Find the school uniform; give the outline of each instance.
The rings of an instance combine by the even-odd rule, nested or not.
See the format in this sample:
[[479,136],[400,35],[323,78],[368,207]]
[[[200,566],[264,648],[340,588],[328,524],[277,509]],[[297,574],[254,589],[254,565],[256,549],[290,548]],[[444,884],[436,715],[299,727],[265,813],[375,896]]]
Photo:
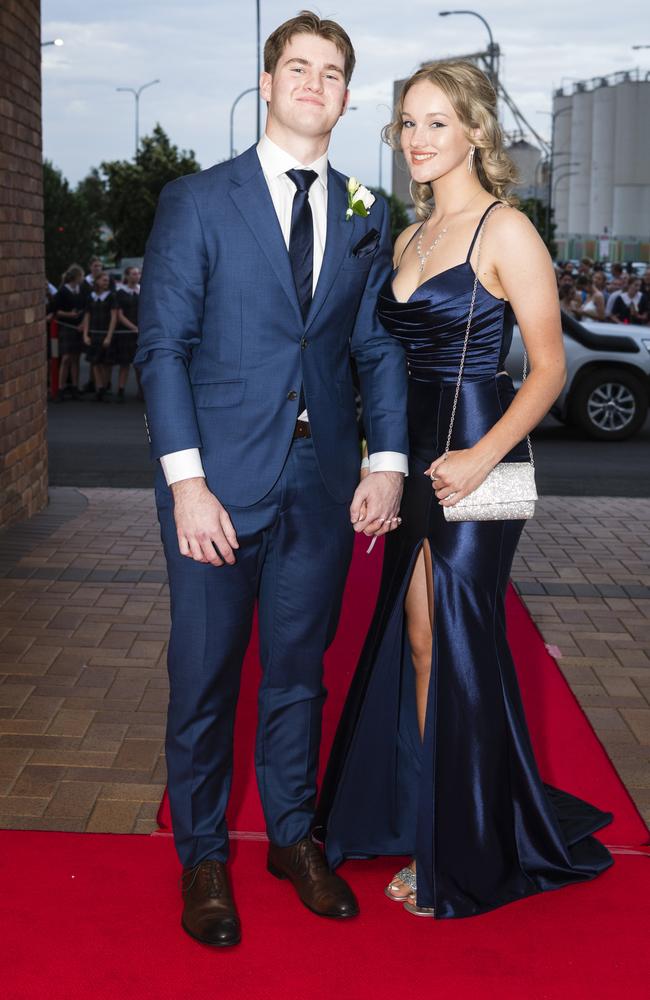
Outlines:
[[[115,348],[115,363],[121,366],[132,364],[137,348],[137,332],[120,325],[119,318],[113,341]],[[126,319],[137,327],[138,321],[139,286],[133,289],[123,286],[115,294],[116,308],[122,311]]]
[[111,365],[115,363],[115,356],[114,341],[106,348],[103,343],[109,329],[112,310],[116,308],[115,297],[113,293],[108,290],[100,294],[92,291],[88,300],[86,310],[89,317],[89,329],[90,345],[87,350],[86,357],[91,365]]
[[[83,318],[85,307],[85,297],[80,288],[65,284],[58,291],[54,297],[53,310],[57,319],[58,329],[59,356],[70,354],[80,354],[83,349],[82,333],[79,327]],[[59,317],[59,312],[69,312],[75,310],[75,316],[67,316]]]

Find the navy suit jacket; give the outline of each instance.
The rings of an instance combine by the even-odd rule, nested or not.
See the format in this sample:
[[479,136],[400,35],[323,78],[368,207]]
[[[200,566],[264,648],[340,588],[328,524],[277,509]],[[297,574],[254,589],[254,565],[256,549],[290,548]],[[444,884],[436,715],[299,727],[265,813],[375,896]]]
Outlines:
[[[225,505],[249,506],[263,498],[279,477],[291,443],[298,412],[300,387],[304,386],[315,451],[325,486],[336,501],[349,501],[359,479],[359,456],[350,352],[359,371],[369,452],[392,451],[407,454],[406,401],[406,369],[402,348],[390,338],[376,317],[377,294],[392,268],[389,214],[385,200],[378,198],[367,217],[347,219],[346,177],[328,167],[327,237],[322,268],[307,318],[301,316],[288,253],[256,150],[254,146],[239,157],[169,183],[162,192],[144,260],[139,309],[139,345],[136,359],[145,395],[152,458],[188,448],[199,448],[209,488]],[[373,228],[380,235],[358,247]]]

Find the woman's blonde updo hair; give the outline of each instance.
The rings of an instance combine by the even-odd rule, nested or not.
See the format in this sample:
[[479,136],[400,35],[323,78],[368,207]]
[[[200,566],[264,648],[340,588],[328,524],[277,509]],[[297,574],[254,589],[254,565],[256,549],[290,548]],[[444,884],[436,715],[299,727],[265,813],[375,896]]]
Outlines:
[[[428,82],[436,86],[445,93],[458,117],[469,142],[476,147],[474,166],[481,184],[496,198],[510,205],[517,205],[517,199],[508,192],[517,179],[516,167],[503,148],[503,134],[497,118],[497,95],[487,76],[473,63],[462,59],[427,63],[405,82],[396,106],[394,120],[383,129],[382,138],[393,149],[401,149],[402,115],[406,95],[415,84]],[[411,182],[411,191],[418,218],[427,218],[432,212],[432,184]],[[480,138],[474,139],[470,130],[480,128]]]

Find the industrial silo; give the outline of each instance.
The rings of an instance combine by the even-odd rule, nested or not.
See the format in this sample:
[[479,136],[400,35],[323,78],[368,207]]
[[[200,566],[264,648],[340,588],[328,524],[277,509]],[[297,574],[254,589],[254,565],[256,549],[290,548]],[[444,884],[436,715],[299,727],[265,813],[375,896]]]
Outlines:
[[571,155],[568,163],[557,167],[569,174],[569,198],[568,231],[580,237],[589,233],[590,188],[591,172],[593,114],[593,92],[587,90],[585,84],[578,84],[578,89],[573,98],[571,121]]
[[650,226],[650,131],[647,126],[650,119],[650,82],[625,79],[616,88],[613,187],[613,230],[616,236],[623,239],[635,237],[642,241],[648,241]]
[[518,182],[513,192],[521,199],[545,197],[545,192],[540,190],[541,178],[541,173],[539,169],[541,158],[540,148],[523,139],[517,139],[506,147],[506,151],[515,165],[518,176]]
[[568,170],[567,165],[571,157],[571,140],[572,100],[571,96],[564,95],[561,91],[555,95],[553,107],[553,156],[552,179],[553,189],[551,199],[554,210],[554,219],[557,237],[567,234],[569,219],[569,179],[565,176]]
[[616,118],[616,98],[617,88],[608,86],[607,80],[603,79],[602,84],[593,92],[593,115],[592,138],[591,176],[588,232],[595,235],[611,234],[613,222],[614,169]]

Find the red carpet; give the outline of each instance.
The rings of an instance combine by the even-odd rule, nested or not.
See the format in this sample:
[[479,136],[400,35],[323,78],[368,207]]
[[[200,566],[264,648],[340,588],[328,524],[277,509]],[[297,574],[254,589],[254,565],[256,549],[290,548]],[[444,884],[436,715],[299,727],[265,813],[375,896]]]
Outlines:
[[[608,845],[636,846],[649,843],[648,830],[589,723],[520,599],[511,588],[507,600],[508,634],[516,665],[527,717],[538,762],[544,780],[614,813],[616,819],[598,835]],[[321,767],[325,764],[347,689],[357,661],[374,605],[381,565],[381,546],[366,557],[367,539],[359,537],[348,581],[341,620],[336,639],[326,656],[325,683],[329,693],[324,713]],[[253,760],[257,687],[259,672],[257,636],[254,632],[244,666],[235,738],[235,767],[229,819],[230,830],[241,832],[263,832],[264,823],[256,787]],[[164,798],[158,817],[161,831],[170,831],[170,817],[167,802]]]
[[[231,827],[240,835],[233,842],[233,878],[245,934],[240,947],[224,952],[197,945],[180,930],[179,869],[171,838],[2,831],[0,852],[3,964],[0,989],[3,1000],[190,1000],[393,1000],[401,996],[468,1000],[644,1000],[648,995],[647,927],[650,916],[650,867],[646,848],[647,830],[520,600],[511,591],[508,602],[509,632],[539,764],[545,779],[616,813],[616,821],[602,832],[604,842],[618,846],[614,867],[593,882],[539,895],[474,919],[436,922],[413,917],[383,896],[382,888],[397,867],[394,859],[349,863],[344,868],[359,897],[363,914],[352,922],[332,922],[316,918],[300,905],[289,886],[265,874],[265,845],[257,841],[263,828],[252,767],[257,662],[255,642],[248,653],[239,712]],[[366,558],[359,544],[350,578],[341,628],[327,659],[328,698],[323,753],[324,760],[373,604],[381,553]]]
[[2,950],[1,994],[4,1000],[362,1000],[395,1000],[400,997],[502,1000],[646,1000],[648,993],[647,929],[650,918],[650,866],[646,857],[619,854],[615,866],[594,882],[531,898],[478,918],[439,922],[413,917],[382,895],[382,887],[394,870],[394,861],[347,864],[346,872],[359,895],[363,915],[351,922],[321,920],[302,908],[288,886],[264,874],[264,844],[241,841],[235,844],[233,869],[244,934],[242,945],[231,951],[218,951],[196,944],[179,929],[178,867],[170,838],[3,831],[0,835]]

